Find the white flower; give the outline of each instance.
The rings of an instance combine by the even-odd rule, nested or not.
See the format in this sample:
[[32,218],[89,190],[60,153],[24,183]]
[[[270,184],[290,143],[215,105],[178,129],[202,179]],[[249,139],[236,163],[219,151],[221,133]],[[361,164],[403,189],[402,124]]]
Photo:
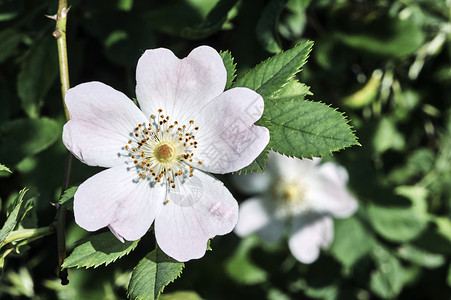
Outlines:
[[332,163],[319,164],[319,158],[314,160],[291,158],[272,152],[270,152],[264,175],[259,173],[237,177],[243,190],[258,195],[243,202],[240,207],[239,220],[234,232],[241,236],[257,233],[264,240],[269,243],[277,242],[283,234],[286,227],[290,228],[289,248],[296,259],[304,263],[311,263],[317,259],[321,248],[325,249],[329,247],[333,239],[333,222],[331,217],[346,218],[353,214],[357,208],[357,202],[345,187],[349,176],[344,168]]
[[91,82],[78,85],[67,92],[65,100],[72,119],[64,125],[63,141],[67,148],[80,160],[88,165],[109,168],[88,179],[79,186],[74,198],[74,211],[76,224],[87,230],[94,231],[107,226],[119,240],[136,240],[142,237],[154,222],[156,239],[163,252],[180,261],[203,257],[209,238],[230,232],[236,224],[238,215],[238,204],[224,185],[206,172],[225,173],[236,171],[250,164],[266,146],[269,140],[269,133],[266,128],[253,125],[261,116],[263,111],[263,99],[255,92],[246,88],[234,88],[224,92],[227,73],[221,58],[215,50],[206,46],[195,48],[185,59],[178,59],[170,50],[161,48],[146,51],[138,61],[136,94],[141,110],[121,92],[99,82]]

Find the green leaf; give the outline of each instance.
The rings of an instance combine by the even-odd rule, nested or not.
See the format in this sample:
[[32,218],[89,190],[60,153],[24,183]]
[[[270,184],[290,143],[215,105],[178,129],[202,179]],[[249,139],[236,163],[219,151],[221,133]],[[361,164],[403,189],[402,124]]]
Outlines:
[[229,275],[238,282],[246,284],[256,284],[264,282],[267,280],[268,275],[266,271],[257,266],[252,262],[250,253],[252,249],[259,245],[259,239],[256,235],[251,235],[242,240],[240,244],[226,264],[226,270]]
[[356,109],[360,109],[370,104],[375,101],[380,87],[383,74],[381,70],[377,69],[372,74],[372,75],[365,85],[359,90],[350,95],[344,97],[342,100],[343,105],[350,108]]
[[234,8],[238,1],[239,0],[219,0],[213,9],[208,13],[206,18],[202,23],[197,26],[184,28],[181,33],[182,37],[190,39],[201,39],[205,38],[218,31],[222,28],[224,23],[227,21],[230,11]]
[[306,13],[307,8],[310,4],[310,0],[288,0],[286,5],[286,9],[284,12],[284,16],[280,21],[278,28],[281,35],[288,40],[299,40],[302,36],[307,20]]
[[288,101],[292,101],[293,99],[300,100],[304,100],[304,98],[308,95],[313,95],[310,91],[310,87],[294,79],[292,79],[285,85],[284,85],[282,89],[277,92],[277,93],[270,97],[270,99],[276,100],[277,102]]
[[44,99],[48,91],[55,81],[57,77],[58,68],[57,55],[57,51],[55,46],[55,42],[53,38],[46,38],[41,41],[32,47],[23,60],[21,66],[17,81],[17,86],[18,94],[21,100],[22,107],[30,118],[37,118],[39,115],[39,111],[44,102]]
[[408,19],[394,18],[386,19],[380,18],[375,21],[363,26],[354,26],[355,31],[337,34],[342,42],[349,46],[361,51],[366,51],[376,55],[401,58],[413,53],[424,43],[425,36],[421,25],[417,24],[413,17],[406,18]]
[[13,231],[20,219],[20,213],[22,206],[24,196],[28,189],[24,188],[19,193],[14,202],[13,210],[9,213],[8,217],[1,230],[0,231],[0,249],[3,245],[3,243],[10,233],[12,231]]
[[169,257],[157,247],[151,252],[144,257],[133,270],[132,276],[129,284],[128,293],[129,298],[134,300],[135,299],[145,300],[150,299],[157,299],[160,294],[167,285],[179,277],[184,267],[184,263],[179,262]]
[[62,266],[63,269],[75,267],[79,268],[82,267],[86,268],[95,267],[103,264],[107,265],[126,255],[134,249],[137,245],[139,240],[137,241],[127,241],[123,243],[116,238],[111,232],[103,232],[103,233],[92,235],[77,242],[76,246],[72,253],[66,258]]
[[73,210],[73,199],[74,195],[78,188],[78,186],[74,186],[69,188],[64,192],[64,193],[59,200],[59,202],[61,205],[65,205],[69,210]]
[[17,53],[17,48],[22,40],[23,36],[23,34],[14,29],[9,28],[0,32],[0,63],[1,63],[14,54]]
[[227,81],[225,89],[227,90],[231,87],[236,76],[236,63],[234,63],[234,60],[230,52],[231,51],[220,51],[219,53],[224,63],[227,73]]
[[380,246],[373,247],[372,255],[376,263],[377,269],[371,274],[370,285],[370,289],[377,295],[382,298],[387,299],[387,298],[391,299],[396,297],[402,289],[404,283],[403,280],[403,270],[401,265],[396,257],[391,254],[388,250]]
[[10,165],[14,165],[24,159],[25,157],[36,154],[44,150],[60,139],[61,133],[61,128],[56,121],[46,118],[41,118],[39,119],[15,119],[15,120],[3,123],[0,127],[0,161]]
[[397,254],[403,259],[411,262],[417,265],[422,266],[428,268],[436,268],[442,266],[446,261],[444,255],[437,254],[429,252],[419,248],[412,245],[407,244],[402,246],[398,249]]
[[0,172],[4,172],[11,173],[13,172],[6,166],[2,164],[0,164]]
[[376,131],[374,135],[373,142],[374,151],[377,153],[382,153],[390,149],[397,150],[402,150],[405,146],[405,140],[403,134],[399,132],[395,125],[393,121],[387,118],[382,118],[379,123]]
[[265,99],[274,95],[279,91],[299,72],[301,67],[305,64],[314,42],[306,41],[295,46],[291,49],[277,54],[259,64],[243,76],[238,78],[233,86],[236,87],[240,86],[249,88],[256,91]]
[[[364,228],[362,223],[357,218],[353,217],[334,221],[334,240],[332,245],[330,251],[344,266],[348,268],[353,266],[358,260],[371,251],[374,244],[374,239],[368,231]],[[360,247],[355,247],[357,243]]]
[[267,51],[273,53],[281,52],[282,48],[280,46],[280,40],[277,34],[276,29],[279,19],[281,13],[284,8],[287,1],[285,0],[271,0],[265,7],[257,24],[256,29],[256,36],[258,41],[263,47]]
[[271,139],[268,147],[275,151],[290,156],[295,156],[300,158],[309,157],[319,157],[328,155],[332,152],[354,145],[358,145],[356,138],[348,124],[348,122],[342,114],[334,109],[318,102],[314,102],[303,100],[287,102],[266,101],[265,114],[264,112],[263,124],[269,127],[271,134]]
[[427,206],[426,202],[427,192],[424,188],[417,186],[410,187],[405,186],[397,188],[396,193],[409,199],[410,199],[411,206],[394,206],[370,204],[368,207],[368,215],[370,222],[377,233],[388,240],[395,242],[404,242],[409,241],[417,237],[426,227],[429,217],[427,213]]

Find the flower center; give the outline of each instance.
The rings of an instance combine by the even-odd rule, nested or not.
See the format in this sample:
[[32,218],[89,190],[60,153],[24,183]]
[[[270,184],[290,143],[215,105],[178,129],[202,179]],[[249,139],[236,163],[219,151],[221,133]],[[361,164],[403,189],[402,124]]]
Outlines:
[[194,120],[190,120],[188,124],[181,124],[176,120],[172,122],[170,117],[162,114],[163,110],[159,108],[157,116],[151,114],[149,124],[138,124],[130,134],[130,139],[123,149],[131,160],[140,178],[147,179],[152,182],[166,184],[167,192],[171,189],[177,189],[178,185],[184,183],[188,177],[193,177],[194,166],[203,164],[200,160],[195,159],[195,152],[197,148],[197,143],[195,134],[200,128],[194,125]]
[[156,146],[155,149],[154,154],[157,160],[162,163],[167,163],[172,161],[175,157],[173,154],[174,152],[174,148],[173,146],[169,144],[163,143],[163,144]]
[[275,208],[278,213],[285,216],[289,215],[293,215],[305,210],[307,205],[306,200],[306,186],[302,182],[298,180],[294,181],[287,181],[280,179],[273,184],[272,189],[272,195],[275,200]]

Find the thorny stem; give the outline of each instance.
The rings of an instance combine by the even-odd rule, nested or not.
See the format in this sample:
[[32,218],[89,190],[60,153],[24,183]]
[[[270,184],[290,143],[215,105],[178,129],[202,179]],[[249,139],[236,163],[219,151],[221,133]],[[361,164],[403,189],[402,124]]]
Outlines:
[[[58,10],[57,14],[52,18],[56,20],[56,26],[53,35],[57,41],[60,75],[62,97],[66,120],[70,120],[70,115],[67,109],[64,99],[66,93],[70,86],[69,78],[66,39],[66,27],[67,15],[70,7],[67,7],[67,0],[59,0]],[[61,267],[66,257],[65,231],[66,209],[65,207],[56,203],[57,210],[56,219],[56,227],[58,251],[58,274],[62,285],[69,284],[67,270],[61,270]],[[62,195],[69,185],[72,162],[72,155],[67,151],[64,176],[61,193]]]

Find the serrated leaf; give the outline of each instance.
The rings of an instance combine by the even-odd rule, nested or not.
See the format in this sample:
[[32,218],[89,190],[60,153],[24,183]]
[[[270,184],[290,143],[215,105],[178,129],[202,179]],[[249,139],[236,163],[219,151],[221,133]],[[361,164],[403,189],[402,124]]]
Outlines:
[[285,86],[275,94],[269,98],[279,102],[286,101],[292,101],[293,99],[300,100],[304,100],[305,96],[309,95],[313,95],[310,91],[310,87],[294,79],[291,79]]
[[5,172],[12,173],[12,171],[6,166],[2,164],[0,164],[0,172]]
[[227,73],[227,81],[225,89],[227,90],[231,87],[236,76],[236,63],[234,63],[234,60],[230,52],[231,51],[220,51],[219,53],[224,63]]
[[59,200],[59,202],[61,205],[65,205],[69,210],[73,210],[73,199],[74,195],[78,188],[78,186],[74,186],[67,189],[66,190]]
[[46,118],[41,118],[39,119],[17,119],[3,123],[0,127],[0,161],[1,161],[10,165],[14,165],[26,157],[32,155],[36,154],[46,149],[59,139],[61,135],[61,128],[56,121]]
[[344,116],[339,112],[328,106],[318,102],[313,102],[304,100],[286,102],[267,101],[263,118],[263,124],[267,125],[271,133],[271,139],[269,145],[271,149],[284,155],[293,156],[300,158],[309,157],[319,157],[328,155],[332,152],[354,145],[358,145],[356,138]]
[[57,51],[52,38],[46,38],[35,45],[30,50],[25,58],[23,59],[17,81],[17,86],[18,94],[21,100],[22,107],[30,118],[37,118],[45,97],[48,91],[57,78],[58,65],[57,58]]
[[280,46],[280,40],[277,34],[276,29],[280,15],[286,4],[286,0],[271,0],[265,7],[262,12],[259,20],[256,27],[256,36],[258,41],[263,47],[267,51],[271,53],[276,53],[281,51],[282,49]]
[[87,268],[94,267],[94,268],[103,264],[107,265],[126,255],[134,249],[137,245],[139,240],[131,242],[132,241],[121,242],[110,232],[103,232],[103,233],[92,235],[77,242],[77,243],[73,251],[65,260],[62,266],[62,269],[77,267],[78,268],[82,267]]
[[138,299],[142,300],[157,299],[160,294],[167,285],[175,280],[181,273],[184,266],[184,263],[179,262],[169,257],[157,247],[157,248],[145,256],[134,269],[131,278],[128,289],[128,297],[133,300]]
[[227,20],[230,11],[234,8],[238,1],[239,0],[219,0],[213,8],[208,14],[205,20],[199,25],[195,27],[187,27],[182,30],[181,35],[186,38],[193,39],[200,39],[205,38],[221,29],[223,25]]
[[19,193],[14,202],[14,207],[13,209],[8,216],[8,217],[1,230],[0,231],[0,249],[3,245],[3,243],[10,233],[12,231],[13,231],[16,226],[18,222],[20,217],[20,213],[23,201],[24,196],[28,189],[24,188]]
[[238,78],[233,86],[247,87],[257,92],[265,99],[270,97],[277,93],[286,84],[299,72],[301,67],[305,64],[314,42],[306,41],[295,46],[291,49],[277,54],[259,64],[244,75]]

